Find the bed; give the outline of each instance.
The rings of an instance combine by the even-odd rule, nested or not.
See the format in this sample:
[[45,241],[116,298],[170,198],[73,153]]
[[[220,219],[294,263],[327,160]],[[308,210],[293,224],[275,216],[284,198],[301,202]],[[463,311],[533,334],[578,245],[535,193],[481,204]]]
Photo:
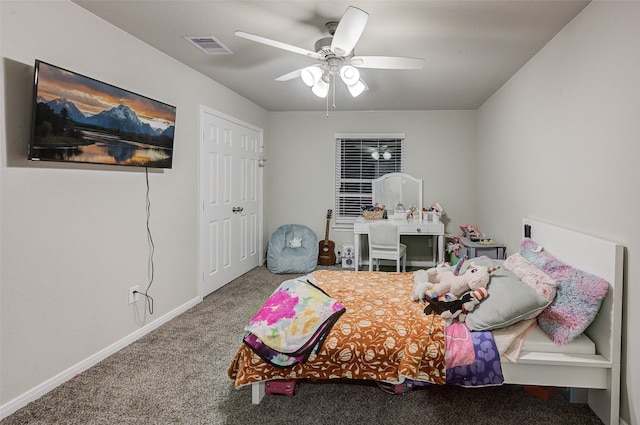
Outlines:
[[[237,386],[251,385],[252,389],[252,402],[257,405],[266,394],[266,382],[278,379],[368,379],[390,383],[411,382],[441,384],[447,383],[445,375],[451,374],[445,363],[445,336],[449,327],[442,317],[423,314],[423,306],[416,302],[404,303],[412,290],[412,273],[342,272],[328,273],[322,270],[318,288],[327,288],[330,296],[344,303],[347,313],[335,318],[332,328],[322,337],[320,349],[302,362],[289,367],[274,367],[243,343],[229,368],[229,375]],[[619,424],[621,319],[623,272],[623,246],[615,243],[531,219],[523,219],[523,242],[520,252],[532,253],[531,261],[542,269],[548,265],[537,261],[547,255],[597,278],[606,286],[597,304],[597,313],[585,325],[586,329],[568,329],[574,334],[560,345],[552,342],[548,334],[550,317],[564,314],[559,297],[536,318],[526,317],[531,326],[524,320],[502,329],[522,327],[516,351],[500,350],[501,379],[487,384],[515,384],[571,388],[574,400],[586,402],[605,424]],[[343,335],[368,327],[377,317],[395,333],[391,336],[374,332],[359,332],[357,345]],[[393,295],[368,295],[369,288],[361,283],[378,280],[379,284],[392,288]],[[371,315],[371,319],[356,318],[356,324],[348,322],[358,308]],[[541,248],[522,251],[530,241],[535,241]],[[394,312],[386,313],[380,304],[396,306]],[[363,294],[377,302],[365,303],[359,301]],[[496,344],[500,345],[500,330],[494,330]],[[378,361],[380,352],[388,356],[383,362]],[[563,333],[554,333],[553,338],[565,338]],[[362,362],[354,360],[354,353],[362,357]],[[339,276],[349,276],[344,281]],[[324,280],[336,281],[325,284]],[[485,332],[471,332],[475,335]]]

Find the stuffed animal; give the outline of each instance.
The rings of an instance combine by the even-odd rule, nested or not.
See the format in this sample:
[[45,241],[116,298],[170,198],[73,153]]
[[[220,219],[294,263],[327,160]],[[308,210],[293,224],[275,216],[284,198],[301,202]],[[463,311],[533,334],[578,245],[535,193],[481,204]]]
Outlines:
[[488,285],[490,278],[489,274],[499,268],[498,266],[489,268],[482,266],[477,266],[472,262],[467,270],[461,275],[455,275],[453,271],[439,267],[422,270],[417,271],[414,275],[414,287],[412,293],[412,300],[437,299],[440,294],[451,293],[454,297],[459,297],[466,292],[484,288]]
[[451,301],[439,297],[435,299],[429,299],[427,305],[424,310],[425,314],[435,313],[446,319],[447,323],[451,323],[455,317],[460,322],[464,322],[468,313],[474,310],[477,305],[489,295],[488,290],[482,287],[474,291],[464,293],[459,299]]
[[[429,273],[425,269],[421,269],[416,271],[413,275],[413,291],[411,294],[411,301],[424,301],[424,293],[433,285],[429,281]],[[445,266],[441,265],[436,267],[443,271],[450,269]]]
[[[425,296],[424,295],[427,289],[431,287],[429,279],[431,272],[427,270],[419,270],[414,273],[414,286],[412,294],[412,301],[424,301]],[[436,272],[438,273],[451,270],[451,265],[447,262],[442,262],[436,266]],[[453,274],[458,275],[463,264],[468,258],[467,256],[463,256],[453,269]],[[452,294],[448,294],[452,301],[453,299],[458,298]]]

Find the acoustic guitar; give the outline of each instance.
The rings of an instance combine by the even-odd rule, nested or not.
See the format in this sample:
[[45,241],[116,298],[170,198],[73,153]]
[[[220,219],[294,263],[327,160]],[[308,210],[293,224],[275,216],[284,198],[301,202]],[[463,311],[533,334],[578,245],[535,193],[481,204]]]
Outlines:
[[325,266],[334,265],[336,262],[335,247],[335,243],[329,239],[329,234],[330,222],[332,214],[332,210],[330,208],[327,212],[326,221],[326,227],[325,236],[324,240],[319,242],[319,249],[318,264]]

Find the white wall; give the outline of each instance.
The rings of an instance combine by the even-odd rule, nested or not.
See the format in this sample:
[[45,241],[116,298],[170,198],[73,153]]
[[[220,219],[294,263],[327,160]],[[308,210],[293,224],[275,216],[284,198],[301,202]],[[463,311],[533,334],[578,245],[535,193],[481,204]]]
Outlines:
[[[324,238],[327,209],[335,208],[335,133],[406,133],[405,171],[424,180],[424,203],[429,204],[440,202],[446,212],[447,230],[457,234],[459,224],[474,223],[476,218],[475,165],[475,111],[423,111],[355,112],[331,111],[328,119],[323,112],[284,112],[270,113],[269,127],[271,134],[267,155],[265,186],[265,203],[269,204],[265,212],[265,232],[269,235],[280,225],[288,223],[304,224],[314,230],[320,240]],[[345,244],[353,245],[353,232],[332,232],[329,237],[339,246]]]
[[520,238],[520,220],[523,215],[586,232],[626,245],[626,262],[622,370],[623,375],[621,417],[629,424],[640,424],[640,364],[634,360],[640,357],[640,340],[633,336],[640,325],[640,314],[634,301],[640,297],[640,233],[638,225],[640,214],[640,197],[638,192],[640,144],[640,5],[638,1],[595,1],[588,6],[478,111],[478,185],[481,190],[499,180],[501,190],[489,191],[479,203],[479,226],[506,242],[513,252]]
[[[202,104],[266,130],[268,116],[265,110],[115,28],[68,1],[41,1],[15,2],[2,0],[0,4],[0,51],[2,59],[0,93],[0,154],[1,256],[0,406],[6,407],[10,402],[39,387],[43,388],[77,365],[177,310],[199,301],[197,263],[198,244],[199,154],[198,107]],[[25,160],[30,121],[33,65],[37,58],[176,106],[177,112],[173,169],[150,173],[151,229],[155,246],[155,280],[150,291],[155,300],[154,315],[145,314],[142,304],[128,305],[127,289],[136,284],[146,288],[148,248],[145,224],[145,169],[36,163]]]

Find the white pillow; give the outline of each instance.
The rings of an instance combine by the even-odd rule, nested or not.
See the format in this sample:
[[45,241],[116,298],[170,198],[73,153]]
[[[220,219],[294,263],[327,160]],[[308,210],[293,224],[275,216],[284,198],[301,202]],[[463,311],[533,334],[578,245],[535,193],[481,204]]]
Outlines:
[[516,274],[518,278],[527,284],[539,294],[551,302],[554,300],[557,290],[557,282],[544,272],[531,263],[519,253],[514,253],[505,260],[502,266],[509,270],[510,270]]

